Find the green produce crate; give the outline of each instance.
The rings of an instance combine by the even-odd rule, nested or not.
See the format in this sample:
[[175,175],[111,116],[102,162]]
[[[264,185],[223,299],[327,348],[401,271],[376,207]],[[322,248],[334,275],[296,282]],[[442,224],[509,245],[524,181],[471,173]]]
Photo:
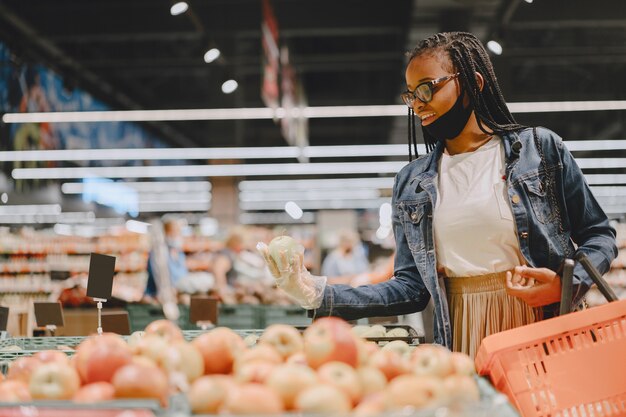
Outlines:
[[260,329],[264,327],[264,318],[261,306],[244,304],[232,305],[220,304],[219,307],[218,321],[217,325],[223,327],[228,327],[234,329]]
[[[144,304],[128,304],[126,308],[129,314],[131,332],[138,331],[143,331],[147,325],[156,320],[165,319],[162,306],[158,305]],[[176,324],[183,330],[194,330],[198,328],[193,324],[189,323],[189,306],[183,305],[178,306],[180,314]]]
[[275,306],[268,305],[264,306],[261,306],[264,314],[264,322],[262,327],[266,327],[273,324],[285,324],[295,326],[307,326],[311,324],[312,319],[308,317],[306,310],[299,306]]

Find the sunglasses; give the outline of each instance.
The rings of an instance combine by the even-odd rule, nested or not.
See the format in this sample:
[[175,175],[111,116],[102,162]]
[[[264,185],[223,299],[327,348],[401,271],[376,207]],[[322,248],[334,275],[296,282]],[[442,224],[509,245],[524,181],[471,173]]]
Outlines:
[[401,98],[408,107],[413,108],[417,99],[423,103],[429,103],[432,99],[436,86],[449,80],[458,77],[460,73],[455,74],[446,76],[421,83],[412,91],[408,91],[408,90],[401,94]]

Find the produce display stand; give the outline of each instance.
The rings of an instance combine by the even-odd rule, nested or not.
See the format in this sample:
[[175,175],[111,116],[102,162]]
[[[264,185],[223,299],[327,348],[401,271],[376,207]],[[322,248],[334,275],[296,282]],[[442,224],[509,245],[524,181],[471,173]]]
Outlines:
[[[489,376],[494,386],[508,396],[524,417],[587,417],[626,416],[626,300],[619,301],[597,271],[585,257],[577,257],[609,302],[608,304],[569,314],[492,335],[484,339],[476,357],[476,368],[480,374]],[[570,292],[572,263],[563,274],[563,292]],[[562,297],[562,301],[572,298]]]
[[21,403],[0,403],[0,416],[5,417],[82,417],[86,416],[93,417],[117,417],[126,410],[132,411],[132,417],[150,417],[175,415],[166,409],[161,408],[157,400],[138,399],[136,400],[117,400],[91,404],[80,404],[69,401],[37,401]]

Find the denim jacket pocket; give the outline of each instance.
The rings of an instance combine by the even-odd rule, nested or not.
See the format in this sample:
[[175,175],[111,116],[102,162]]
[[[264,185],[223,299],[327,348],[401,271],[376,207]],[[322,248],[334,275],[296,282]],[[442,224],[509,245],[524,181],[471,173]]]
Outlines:
[[424,250],[426,239],[427,227],[426,223],[427,211],[427,203],[403,202],[399,208],[403,213],[402,219],[403,227],[407,240],[408,246],[412,252],[420,251]]
[[539,176],[528,178],[523,180],[523,182],[534,213],[538,221],[544,224],[552,222],[555,218],[555,213],[550,204],[550,200],[545,188],[545,184]]

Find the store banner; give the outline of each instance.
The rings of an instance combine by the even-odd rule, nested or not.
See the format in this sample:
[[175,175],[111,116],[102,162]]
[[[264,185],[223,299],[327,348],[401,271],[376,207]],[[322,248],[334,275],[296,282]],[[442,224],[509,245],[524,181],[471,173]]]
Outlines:
[[[54,72],[41,65],[19,61],[5,45],[0,42],[0,113],[32,112],[93,111],[111,110],[109,106],[77,88],[69,87],[71,80],[65,80]],[[145,131],[140,125],[128,122],[103,122],[99,123],[29,123],[4,125],[0,131],[0,149],[5,150],[91,149],[160,147],[165,147],[166,143]],[[8,172],[11,168],[55,166],[54,162],[16,162],[5,168]],[[128,165],[128,161],[97,161],[90,164],[99,166],[121,164]],[[86,166],[90,163],[86,161],[77,161],[73,164]],[[142,160],[134,163],[141,164]]]
[[[299,81],[295,69],[289,61],[289,52],[287,46],[282,46],[281,51],[281,105],[285,112],[284,116],[281,120],[281,128],[283,136],[289,145],[301,148],[308,146],[308,121],[302,111],[306,106],[306,101],[301,83]],[[298,158],[300,162],[308,162],[308,158],[303,155]]]
[[261,25],[263,54],[263,77],[261,89],[261,97],[266,106],[275,110],[279,107],[279,99],[280,95],[278,78],[279,76],[279,50],[278,46],[279,34],[277,21],[274,15],[272,7],[269,0],[263,0],[262,7],[263,16]]

